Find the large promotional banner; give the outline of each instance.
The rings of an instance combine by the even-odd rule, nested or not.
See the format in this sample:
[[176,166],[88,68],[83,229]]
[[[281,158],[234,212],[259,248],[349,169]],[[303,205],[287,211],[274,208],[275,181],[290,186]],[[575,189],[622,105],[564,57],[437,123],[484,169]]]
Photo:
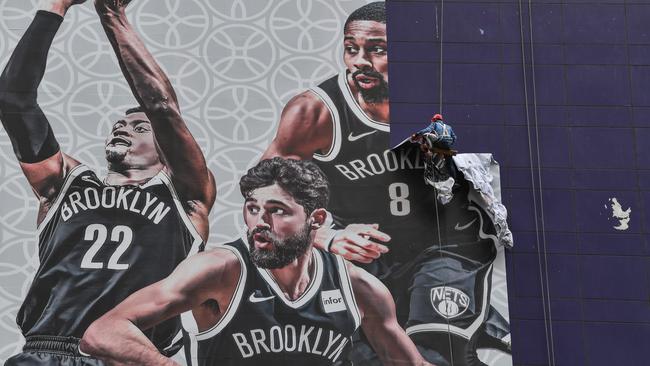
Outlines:
[[[488,199],[499,199],[499,171],[489,155],[458,156],[453,164],[469,179],[457,179],[452,200],[444,205],[423,178],[426,156],[411,142],[389,151],[388,50],[383,3],[355,0],[212,1],[204,0],[132,0],[125,11],[133,30],[105,16],[103,26],[91,1],[69,8],[59,28],[56,18],[38,11],[39,7],[66,4],[71,1],[1,0],[0,5],[0,66],[7,67],[2,79],[2,103],[0,211],[0,259],[1,361],[24,351],[68,352],[75,357],[82,355],[68,335],[79,339],[90,324],[135,291],[167,276],[184,257],[240,238],[252,245],[249,267],[275,261],[256,258],[254,247],[270,246],[278,232],[267,222],[273,235],[254,231],[262,224],[252,224],[255,215],[277,199],[251,178],[249,191],[241,178],[263,158],[281,157],[314,161],[330,181],[328,215],[305,218],[320,234],[314,240],[345,258],[367,262],[381,253],[380,259],[360,265],[384,282],[392,294],[403,336],[411,338],[424,358],[438,365],[511,365],[505,266],[502,240]],[[343,283],[307,287],[297,299],[275,283],[272,271],[258,270],[272,294],[258,293],[246,276],[234,279],[229,303],[203,302],[225,321],[205,327],[205,309],[182,316],[187,332],[184,348],[190,362],[209,358],[205,352],[220,350],[208,342],[223,331],[232,342],[232,354],[251,364],[274,352],[299,357],[304,337],[307,361],[324,364],[352,359],[355,364],[380,364],[371,346],[385,343],[376,333],[337,332],[362,323],[374,300],[359,299],[353,271],[351,290],[339,290]],[[287,308],[299,313],[308,328],[259,326],[246,333],[233,330],[246,315],[254,318],[252,304],[280,297]],[[160,350],[173,352],[178,344],[176,314],[146,334]],[[297,174],[295,187],[319,187],[318,174],[311,174],[314,165],[282,167]],[[308,269],[315,278],[326,271],[347,272],[334,256],[324,256]],[[299,197],[318,194],[284,188],[302,208],[311,206]],[[308,326],[325,315],[333,325],[312,331]],[[163,165],[157,158],[142,151],[155,151],[164,156],[165,172],[146,176]],[[192,136],[184,134],[157,121],[187,126]],[[249,255],[234,244],[230,250],[237,259]],[[54,132],[34,132],[47,120]],[[173,357],[179,364],[188,364],[183,351]],[[205,167],[213,173],[217,200],[211,203],[215,193]],[[29,103],[37,86],[39,109]],[[138,34],[142,43],[135,43],[123,34]],[[39,60],[48,60],[42,81]],[[64,155],[51,157],[57,150],[53,135]],[[106,1],[107,6],[119,7],[121,1]],[[339,316],[346,309],[349,319]]]

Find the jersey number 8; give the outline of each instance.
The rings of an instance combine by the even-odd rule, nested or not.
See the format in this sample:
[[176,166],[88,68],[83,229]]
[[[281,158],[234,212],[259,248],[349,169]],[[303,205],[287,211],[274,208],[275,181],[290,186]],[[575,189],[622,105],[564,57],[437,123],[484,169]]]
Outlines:
[[411,210],[410,205],[410,201],[408,200],[409,192],[409,188],[407,184],[403,183],[393,183],[388,186],[390,200],[390,211],[393,216],[405,216],[409,214]]

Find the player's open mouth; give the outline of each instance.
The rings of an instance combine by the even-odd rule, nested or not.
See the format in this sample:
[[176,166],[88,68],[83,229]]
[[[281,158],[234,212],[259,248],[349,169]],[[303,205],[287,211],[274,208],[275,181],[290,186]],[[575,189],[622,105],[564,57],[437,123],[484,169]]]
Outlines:
[[253,235],[253,239],[257,247],[264,248],[270,245],[271,244],[271,240],[269,236],[267,234],[263,233],[257,233]]
[[108,145],[115,146],[124,146],[128,147],[131,146],[131,142],[129,140],[119,137],[114,137],[114,138],[110,140]]
[[373,77],[369,77],[362,74],[357,76],[356,75],[355,79],[360,87],[365,88],[370,88],[375,87],[378,82],[378,79]]

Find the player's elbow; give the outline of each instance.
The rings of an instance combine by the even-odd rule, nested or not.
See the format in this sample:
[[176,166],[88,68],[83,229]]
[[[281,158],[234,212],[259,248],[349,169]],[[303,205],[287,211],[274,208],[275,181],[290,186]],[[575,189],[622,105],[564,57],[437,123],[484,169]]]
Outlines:
[[147,115],[156,118],[166,117],[170,116],[181,115],[177,104],[174,99],[168,96],[163,95],[144,102],[142,106],[147,113]]
[[22,112],[26,111],[36,106],[36,93],[20,93],[8,91],[4,86],[0,88],[0,114],[6,114]]
[[111,326],[103,317],[94,322],[88,327],[83,336],[80,343],[79,349],[82,353],[97,357],[101,357],[110,354],[111,346],[111,339],[114,338],[110,336]]
[[28,93],[24,92],[20,93],[11,90],[16,89],[16,81],[11,80],[11,78],[3,74],[0,78],[0,113],[8,113],[23,109],[30,102],[35,102],[35,93]]

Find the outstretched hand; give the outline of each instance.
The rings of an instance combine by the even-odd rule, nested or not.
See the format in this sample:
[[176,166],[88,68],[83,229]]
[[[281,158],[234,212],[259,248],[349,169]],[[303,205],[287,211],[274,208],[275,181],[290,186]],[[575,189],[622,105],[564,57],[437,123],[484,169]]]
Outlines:
[[133,0],[94,0],[95,7],[98,12],[102,12],[111,11],[116,12],[123,11]]
[[88,0],[40,0],[38,7],[38,9],[43,10],[57,14],[64,17],[69,8],[75,5],[82,4]]
[[387,242],[391,239],[389,235],[380,231],[378,224],[351,224],[344,229],[339,231],[334,237],[329,249],[331,253],[340,255],[346,259],[352,261],[364,263],[370,263],[381,256],[383,254],[388,252],[388,248],[380,243]]

